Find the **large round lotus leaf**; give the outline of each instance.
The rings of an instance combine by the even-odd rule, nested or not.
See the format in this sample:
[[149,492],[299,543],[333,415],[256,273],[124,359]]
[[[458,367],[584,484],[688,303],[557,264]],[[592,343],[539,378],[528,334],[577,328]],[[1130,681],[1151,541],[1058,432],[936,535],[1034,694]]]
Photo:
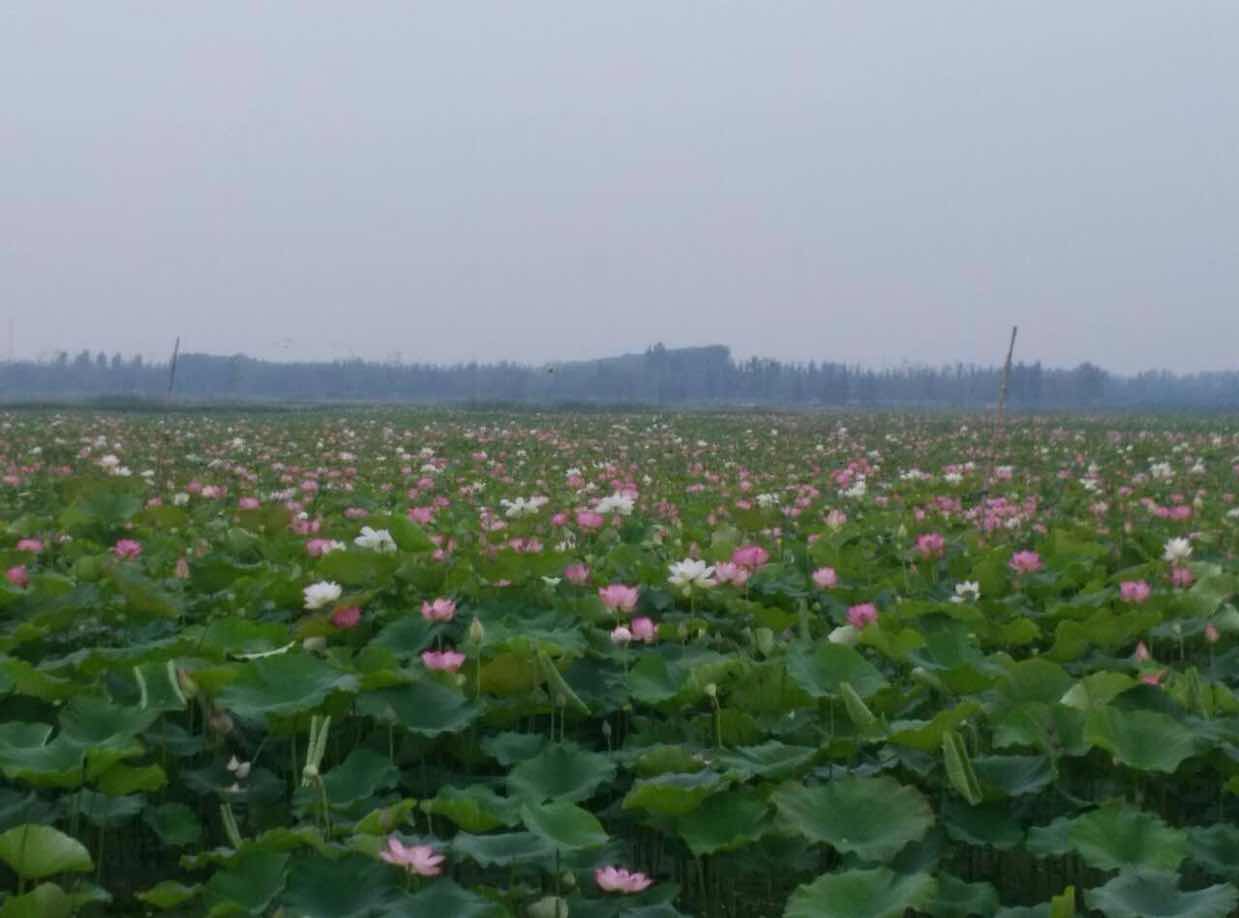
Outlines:
[[362,713],[388,720],[393,720],[412,732],[429,737],[462,730],[478,716],[479,708],[459,692],[433,681],[426,680],[415,684],[364,694],[358,701],[358,708]]
[[105,699],[80,696],[70,701],[60,715],[60,721],[64,737],[83,747],[115,746],[125,743],[149,727],[157,717],[157,712],[115,705]]
[[1073,684],[1071,676],[1058,664],[1045,659],[1033,658],[1012,664],[1008,670],[1005,678],[998,683],[998,692],[1013,705],[1029,702],[1056,703]]
[[439,916],[455,918],[508,918],[510,912],[501,905],[462,888],[450,879],[442,878],[434,881],[416,894],[396,902],[385,914],[392,916]]
[[0,835],[0,861],[4,862],[20,877],[27,879],[39,879],[67,872],[88,872],[94,867],[91,857],[85,846],[76,839],[49,826],[28,824],[12,828]]
[[1120,763],[1138,770],[1173,773],[1183,761],[1196,753],[1196,742],[1194,734],[1173,717],[1159,712],[1142,710],[1123,711],[1104,706],[1088,713],[1085,736],[1088,743],[1106,750]]
[[634,699],[646,705],[657,705],[675,697],[683,690],[688,674],[684,669],[657,653],[648,653],[642,655],[628,673],[628,687]]
[[1130,868],[1145,868],[1174,871],[1188,853],[1187,833],[1170,827],[1154,814],[1127,806],[1107,806],[1075,819],[1068,836],[1071,845],[1089,865],[1101,870],[1122,870]]
[[1218,824],[1208,827],[1195,827],[1188,830],[1189,844],[1191,859],[1211,873],[1232,880],[1239,879],[1239,829],[1231,824]]
[[279,902],[293,915],[314,916],[331,916],[335,918],[368,918],[401,890],[400,873],[379,860],[353,855],[331,860],[314,854],[295,859],[288,870],[287,881]]
[[525,804],[521,809],[522,822],[528,830],[543,838],[554,847],[563,850],[575,850],[601,846],[608,840],[608,836],[598,820],[592,813],[570,802],[560,801],[541,805]]
[[535,861],[548,861],[554,856],[556,849],[547,839],[531,832],[516,832],[487,835],[477,835],[461,832],[452,839],[452,849],[457,855],[471,859],[483,867],[497,866],[504,867],[514,864]]
[[558,799],[576,802],[590,798],[600,785],[611,780],[615,774],[616,768],[606,755],[588,751],[572,743],[550,745],[536,756],[517,765],[508,775],[508,784],[512,793],[536,803],[549,799]]
[[1178,889],[1178,875],[1173,873],[1150,871],[1122,872],[1104,886],[1087,891],[1084,896],[1089,907],[1100,911],[1108,918],[1226,918],[1239,903],[1239,891],[1227,883],[1189,892]]
[[985,882],[970,883],[948,874],[940,874],[938,878],[938,885],[936,897],[926,910],[934,918],[967,918],[974,915],[991,915],[998,909],[998,892],[992,884]]
[[977,846],[990,846],[1000,850],[1009,850],[1022,843],[1025,835],[1023,827],[1013,815],[1008,802],[998,801],[973,806],[952,796],[943,803],[942,820],[948,837],[954,841]]
[[375,796],[378,792],[395,786],[399,781],[399,770],[384,756],[364,746],[353,750],[343,763],[330,769],[323,778],[328,798],[332,804],[343,806]]
[[46,742],[53,729],[50,725],[39,723],[10,722],[0,725],[0,769],[8,779],[43,787],[74,787],[82,782],[81,766],[83,755],[82,747],[62,736]]
[[206,885],[205,891],[212,905],[230,903],[236,905],[252,914],[261,914],[285,885],[285,868],[289,858],[287,854],[256,847],[250,847],[240,853],[228,863],[225,868],[215,873]]
[[696,856],[737,849],[753,842],[760,838],[771,822],[769,805],[752,790],[742,789],[713,796],[703,802],[697,809],[679,818],[676,824],[677,832]]
[[981,706],[975,701],[965,701],[953,707],[939,711],[930,721],[896,721],[890,724],[890,732],[889,741],[894,744],[905,746],[925,752],[936,751],[941,747],[943,735],[966,721],[981,710]]
[[841,852],[856,854],[864,860],[882,862],[891,858],[908,843],[922,838],[934,822],[933,813],[927,800],[914,788],[902,785],[889,776],[873,777],[849,777],[810,787],[786,785],[775,791],[772,799],[782,817],[797,831],[813,841],[827,843]]
[[172,909],[189,901],[201,893],[202,887],[197,884],[189,886],[177,881],[166,880],[145,891],[135,893],[135,898],[155,908],[162,910]]
[[485,753],[498,761],[500,765],[508,767],[537,755],[547,745],[547,737],[541,733],[502,732],[485,738],[480,743],[482,749]]
[[67,918],[74,913],[74,901],[55,883],[43,883],[24,895],[13,895],[5,899],[0,912],[0,918]]
[[790,896],[783,918],[902,918],[909,909],[924,909],[934,900],[937,884],[930,875],[922,873],[900,875],[883,866],[873,869],[860,869],[825,875],[810,883],[801,886]]
[[502,797],[485,785],[475,783],[462,788],[449,786],[441,787],[434,798],[423,803],[422,807],[426,812],[444,816],[465,831],[474,833],[485,832],[501,826],[512,826],[518,822],[520,801],[510,798]]
[[318,707],[334,691],[355,691],[358,683],[355,676],[307,654],[291,653],[238,664],[239,672],[236,678],[218,692],[217,702],[238,716],[257,719],[273,716],[287,716],[310,711]]
[[1036,793],[1053,782],[1057,776],[1052,760],[1046,756],[985,756],[975,758],[972,762],[976,776],[987,796],[991,797],[998,796],[1012,797]]
[[415,657],[430,646],[434,638],[436,626],[421,616],[409,614],[403,616],[387,626],[370,642],[370,646],[385,648],[393,652],[397,657],[410,658]]
[[723,788],[726,784],[723,776],[713,771],[701,771],[689,774],[669,773],[635,782],[623,802],[623,809],[641,809],[654,813],[676,816],[688,813],[697,808],[705,799]]
[[109,796],[83,788],[76,793],[73,804],[66,798],[66,807],[76,807],[84,818],[97,826],[112,827],[120,825],[135,817],[142,811],[145,801],[141,795],[125,796]]
[[1088,746],[1084,739],[1085,713],[1063,705],[1034,702],[1026,702],[1004,710],[991,718],[994,748],[1020,747],[1039,750],[1048,745],[1052,751],[1069,756],[1079,756],[1088,753]]
[[747,746],[721,752],[714,756],[715,764],[722,770],[741,781],[746,781],[756,776],[772,780],[782,780],[791,776],[809,765],[817,754],[818,750],[812,747],[787,745],[774,740],[755,746]]
[[885,685],[886,681],[882,674],[857,651],[845,645],[823,642],[814,647],[798,645],[787,655],[786,662],[787,671],[791,678],[813,698],[823,698],[837,695],[841,684],[847,681],[861,697],[869,697]]
[[202,833],[202,826],[193,810],[183,803],[169,802],[154,808],[148,808],[143,815],[143,822],[168,846],[186,846],[198,843]]

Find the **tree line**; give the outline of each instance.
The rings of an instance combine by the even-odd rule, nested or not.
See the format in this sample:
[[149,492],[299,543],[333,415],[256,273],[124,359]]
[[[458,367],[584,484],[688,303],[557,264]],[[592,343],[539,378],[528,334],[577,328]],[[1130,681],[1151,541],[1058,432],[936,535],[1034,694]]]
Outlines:
[[[349,360],[325,362],[277,362],[235,355],[182,354],[177,362],[174,385],[176,397],[201,400],[365,401],[437,403],[615,404],[668,406],[723,405],[985,408],[996,400],[1001,374],[1000,367],[961,364],[873,369],[836,361],[787,362],[763,358],[736,360],[725,346],[668,349],[659,343],[640,354],[537,366],[513,362],[440,364]],[[1112,374],[1089,362],[1070,368],[1048,368],[1039,361],[1012,365],[1007,406],[1013,410],[1187,408],[1222,410],[1239,408],[1239,372]],[[5,401],[115,397],[150,399],[164,397],[170,382],[170,365],[85,350],[72,357],[64,352],[47,361],[13,361],[0,366],[0,395]]]

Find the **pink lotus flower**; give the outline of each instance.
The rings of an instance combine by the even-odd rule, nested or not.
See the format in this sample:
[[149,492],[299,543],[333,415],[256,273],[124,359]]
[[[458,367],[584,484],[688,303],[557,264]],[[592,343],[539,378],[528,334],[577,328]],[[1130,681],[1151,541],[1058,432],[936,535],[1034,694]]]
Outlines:
[[1172,583],[1175,587],[1184,588],[1191,586],[1194,581],[1194,576],[1189,568],[1177,565],[1172,567],[1171,574],[1171,579]]
[[363,508],[357,507],[350,507],[345,509],[343,514],[347,520],[357,520],[365,518],[369,515],[369,511]]
[[385,862],[401,867],[410,873],[425,876],[436,876],[440,874],[444,857],[436,853],[430,845],[404,846],[396,836],[392,835],[388,840],[387,846],[379,855]]
[[621,625],[612,630],[610,634],[610,638],[613,643],[619,646],[625,646],[633,640],[634,635],[630,629]]
[[11,584],[19,588],[25,588],[29,582],[29,577],[27,569],[25,565],[16,565],[6,570],[5,575],[7,581]]
[[407,512],[407,517],[412,521],[421,525],[427,525],[432,522],[435,509],[430,506],[410,507]]
[[18,541],[16,545],[16,550],[20,552],[28,552],[33,554],[37,554],[42,552],[44,548],[43,544],[40,540],[32,538],[25,538]]
[[576,522],[582,529],[593,530],[601,528],[605,523],[605,517],[600,514],[590,510],[581,510],[576,515]]
[[239,509],[246,510],[251,510],[260,508],[261,504],[260,499],[250,496],[240,498],[238,502]]
[[331,623],[337,628],[343,630],[348,630],[354,628],[359,622],[361,618],[361,608],[354,606],[335,608],[330,617]]
[[189,564],[185,557],[180,557],[176,562],[174,572],[176,578],[184,580],[189,578],[190,574]]
[[311,557],[320,557],[333,550],[336,546],[332,539],[315,538],[307,541],[306,546],[307,554]]
[[638,893],[648,888],[654,882],[648,877],[642,873],[612,866],[606,866],[595,869],[595,880],[599,888],[606,892],[617,892],[627,894]]
[[590,568],[586,565],[582,563],[575,563],[567,566],[564,570],[564,576],[572,583],[579,586],[587,583],[590,576]]
[[879,615],[877,608],[871,603],[864,603],[850,607],[847,614],[848,623],[856,630],[862,630],[869,624],[876,621]]
[[1167,673],[1165,669],[1142,674],[1139,678],[1142,683],[1154,686],[1158,686]]
[[1206,639],[1210,644],[1214,644],[1218,642],[1220,638],[1220,633],[1216,626],[1211,622],[1205,625],[1204,632]]
[[945,551],[945,539],[940,533],[930,532],[918,536],[916,540],[916,549],[922,558],[929,559],[941,557]]
[[1025,550],[1013,554],[1009,562],[1009,569],[1018,574],[1032,573],[1040,570],[1043,566],[1040,556],[1034,551]]
[[838,577],[836,571],[830,567],[823,567],[816,570],[812,573],[812,580],[815,586],[820,589],[831,589],[838,585]]
[[1152,659],[1151,654],[1145,642],[1139,641],[1133,656],[1134,660],[1138,662],[1146,662]]
[[115,556],[119,559],[136,559],[142,554],[142,547],[140,543],[131,539],[122,539],[117,541],[112,550]]
[[639,588],[620,584],[612,584],[605,587],[599,587],[598,592],[599,598],[605,607],[613,613],[630,613],[635,609],[639,596]]
[[654,643],[657,638],[657,631],[654,623],[649,617],[639,617],[631,620],[631,632],[634,638],[645,643]]
[[749,577],[749,570],[734,562],[722,562],[715,566],[715,577],[719,583],[730,583],[738,587],[744,587]]
[[466,658],[464,654],[454,651],[428,651],[422,653],[421,658],[424,664],[428,669],[436,671],[456,672],[460,669]]
[[428,621],[448,622],[454,618],[456,611],[456,605],[453,600],[440,597],[431,602],[423,601],[421,608],[421,614]]
[[756,545],[748,545],[737,548],[733,553],[730,561],[752,572],[769,562],[769,552],[763,547]]
[[1151,594],[1151,588],[1149,584],[1142,580],[1137,581],[1122,581],[1120,584],[1120,597],[1123,601],[1138,604],[1145,602]]

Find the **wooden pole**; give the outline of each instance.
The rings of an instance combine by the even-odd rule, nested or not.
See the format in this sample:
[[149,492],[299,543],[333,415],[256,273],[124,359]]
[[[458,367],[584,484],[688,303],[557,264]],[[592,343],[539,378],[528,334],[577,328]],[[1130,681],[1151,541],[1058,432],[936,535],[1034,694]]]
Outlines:
[[1004,422],[1005,405],[1008,392],[1010,374],[1014,349],[1018,330],[1018,326],[1012,326],[1009,347],[1004,365],[997,407],[997,424],[1000,431]]
[[169,383],[167,393],[167,400],[171,401],[173,393],[178,356],[179,356],[179,347],[180,339],[178,335],[176,339],[170,365]]

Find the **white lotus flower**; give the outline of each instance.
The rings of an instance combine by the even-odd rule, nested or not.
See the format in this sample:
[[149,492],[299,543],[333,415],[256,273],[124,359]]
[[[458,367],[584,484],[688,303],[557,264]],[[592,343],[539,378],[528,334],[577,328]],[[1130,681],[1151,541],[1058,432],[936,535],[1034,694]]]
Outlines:
[[303,591],[305,607],[308,610],[316,610],[336,601],[342,594],[342,589],[339,584],[329,581],[320,581],[306,587]]
[[394,553],[397,549],[396,543],[387,529],[376,530],[364,525],[359,536],[354,539],[354,544],[359,547],[384,553]]
[[951,598],[951,602],[960,603],[967,601],[977,601],[980,597],[980,587],[979,582],[971,581],[964,581],[955,585],[955,595]]
[[713,578],[714,569],[701,560],[687,559],[670,565],[670,571],[669,582],[687,595],[695,588],[702,589],[709,589],[715,586],[716,582]]
[[1163,559],[1173,564],[1177,564],[1187,560],[1192,553],[1192,546],[1188,539],[1179,537],[1168,540],[1165,545],[1164,550]]
[[837,644],[851,645],[856,643],[859,637],[859,631],[850,625],[842,625],[831,631],[828,637],[829,642]]
[[632,497],[620,493],[616,493],[601,499],[595,504],[594,511],[600,514],[617,513],[622,516],[627,516],[631,514],[634,508],[634,501]]

